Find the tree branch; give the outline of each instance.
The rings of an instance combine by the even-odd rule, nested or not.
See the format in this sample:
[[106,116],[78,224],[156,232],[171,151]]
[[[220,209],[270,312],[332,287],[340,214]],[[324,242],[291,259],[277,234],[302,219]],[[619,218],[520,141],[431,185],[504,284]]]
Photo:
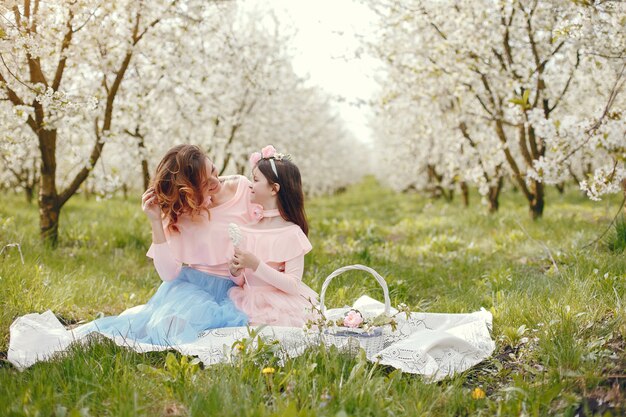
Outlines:
[[67,31],[63,39],[60,53],[61,57],[56,69],[52,87],[54,91],[57,91],[60,86],[62,79],[63,73],[66,65],[67,57],[64,53],[70,45],[72,39],[73,33],[72,25],[73,17],[73,13],[70,9],[68,20],[66,24]]
[[500,120],[496,120],[496,132],[498,137],[503,145],[503,151],[505,154],[506,159],[514,174],[514,178],[522,190],[526,198],[531,201],[533,197],[527,187],[523,177],[517,164],[508,147],[507,139],[505,134],[504,129]]
[[[104,143],[102,136],[110,131],[112,123],[114,104],[115,99],[130,63],[133,56],[133,49],[132,45],[127,52],[117,72],[114,80],[107,92],[106,107],[105,107],[103,124],[101,130],[98,125],[99,119],[95,119],[94,127],[96,139],[90,155],[88,165],[84,166],[77,174],[69,186],[58,195],[59,206],[63,206],[78,189],[87,177],[101,156]],[[145,30],[142,35],[138,35],[139,31],[139,27],[141,15],[138,11],[135,16],[135,20],[132,37],[133,41],[133,46],[139,41],[145,32]],[[157,19],[150,27],[152,27],[161,19]],[[177,1],[175,0],[171,5]]]
[[520,150],[526,162],[530,166],[532,166],[532,158],[526,145],[526,128],[524,124],[520,124],[518,128],[518,139]]
[[626,67],[626,62],[624,62],[612,88],[606,105],[601,115],[595,123],[584,132],[587,134],[587,138],[579,145],[558,161],[558,164],[561,164],[585,146],[592,138],[591,134],[600,127],[604,119],[612,107],[616,98],[624,84],[622,80]]
[[476,144],[473,140],[469,134],[467,130],[467,126],[465,122],[461,122],[458,127],[460,130],[463,136],[469,143],[472,148],[476,151],[479,164],[483,173],[483,175],[487,183],[489,184],[491,180],[490,179],[482,159],[479,151],[477,148]]
[[579,66],[580,62],[580,51],[578,50],[576,54],[576,63],[569,76],[565,86],[563,90],[559,96],[556,100],[553,106],[548,108],[547,113],[549,114],[557,107],[569,88],[571,82],[576,71]]
[[[9,86],[1,72],[0,73],[0,82],[3,83],[4,87],[7,92],[8,98],[13,104],[15,106],[25,106],[25,103],[23,101]],[[39,128],[35,120],[29,114],[27,121],[27,123],[32,130],[36,133],[38,133]],[[1,54],[0,58],[2,58]]]

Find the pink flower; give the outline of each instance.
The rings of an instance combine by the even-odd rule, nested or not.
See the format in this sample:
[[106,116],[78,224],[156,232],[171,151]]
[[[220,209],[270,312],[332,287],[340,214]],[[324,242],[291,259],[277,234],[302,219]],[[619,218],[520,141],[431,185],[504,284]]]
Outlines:
[[360,312],[351,309],[345,317],[343,322],[344,326],[352,328],[356,328],[360,326],[363,322],[364,320]]
[[271,145],[268,145],[263,148],[262,149],[261,153],[263,158],[269,158],[273,157],[276,153],[276,149]]
[[253,218],[258,221],[259,219],[260,221],[263,217],[263,208],[261,205],[257,204],[252,204],[251,207],[252,208],[251,213]]
[[252,168],[254,168],[255,167],[262,157],[261,153],[259,152],[255,152],[251,154],[249,158],[249,162]]

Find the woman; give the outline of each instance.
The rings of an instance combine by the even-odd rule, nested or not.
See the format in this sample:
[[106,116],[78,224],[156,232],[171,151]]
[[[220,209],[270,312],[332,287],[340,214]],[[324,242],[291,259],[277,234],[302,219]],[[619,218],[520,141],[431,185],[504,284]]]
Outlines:
[[250,181],[242,176],[220,178],[214,164],[198,147],[191,145],[180,145],[169,150],[159,164],[151,186],[142,196],[142,207],[151,222],[153,242],[148,252],[163,282],[153,297],[145,304],[128,309],[117,316],[105,317],[77,327],[70,331],[64,328],[50,311],[42,314],[30,314],[19,318],[11,325],[11,337],[8,357],[17,367],[24,367],[65,349],[72,341],[83,338],[94,331],[132,345],[138,343],[165,346],[178,345],[196,340],[201,332],[211,328],[241,326],[248,323],[247,316],[235,307],[227,295],[228,290],[235,285],[230,278],[228,265],[232,252],[227,230],[229,223],[244,224],[252,220],[255,207],[250,201]]
[[247,316],[234,305],[227,295],[229,289],[235,285],[229,276],[229,260],[231,253],[229,246],[228,223],[244,224],[252,220],[253,207],[250,201],[250,181],[242,176],[220,178],[214,164],[198,147],[191,145],[179,145],[169,150],[159,164],[151,186],[142,196],[142,208],[151,222],[153,242],[146,256],[153,257],[155,267],[163,282],[153,297],[143,306],[127,310],[120,315],[99,319],[75,329],[74,333],[80,336],[94,331],[113,336],[119,336],[138,342],[161,345],[176,345],[190,342],[196,339],[200,333],[208,329],[247,325]]
[[146,256],[153,257],[156,270],[163,281],[172,281],[179,275],[183,263],[219,279],[229,280],[228,223],[245,224],[251,220],[256,206],[250,203],[250,181],[242,176],[218,177],[218,170],[209,158],[198,148],[192,145],[179,145],[169,150],[158,166],[152,185],[142,196],[142,208],[151,222],[153,242]]

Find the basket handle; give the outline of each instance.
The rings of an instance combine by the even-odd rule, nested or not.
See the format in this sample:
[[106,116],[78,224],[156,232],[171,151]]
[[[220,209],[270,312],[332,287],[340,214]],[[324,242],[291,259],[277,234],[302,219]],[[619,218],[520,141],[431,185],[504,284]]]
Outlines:
[[325,280],[322,286],[320,297],[320,310],[323,316],[326,309],[324,301],[326,291],[331,281],[337,276],[349,270],[360,270],[368,272],[375,278],[382,288],[384,293],[385,308],[384,311],[387,316],[390,312],[390,299],[387,284],[383,277],[372,268],[358,264],[353,265],[344,266],[331,273]]

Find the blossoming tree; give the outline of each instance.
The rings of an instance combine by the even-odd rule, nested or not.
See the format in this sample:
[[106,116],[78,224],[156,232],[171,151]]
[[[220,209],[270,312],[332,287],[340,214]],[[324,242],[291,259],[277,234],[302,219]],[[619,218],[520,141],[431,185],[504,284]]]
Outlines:
[[[572,36],[568,25],[579,15],[581,6],[569,0],[551,2],[540,0],[459,2],[443,1],[376,2],[373,6],[381,17],[380,41],[374,48],[389,69],[381,99],[382,126],[393,126],[387,133],[404,138],[400,143],[413,140],[416,151],[410,158],[420,161],[417,165],[428,168],[436,160],[437,178],[448,178],[444,185],[449,186],[452,179],[474,182],[488,199],[492,209],[496,208],[503,175],[509,176],[527,199],[532,218],[541,217],[544,207],[544,182],[563,182],[564,176],[545,174],[562,171],[574,161],[582,163],[584,158],[566,161],[562,156],[572,144],[567,140],[558,142],[548,125],[570,126],[565,120],[573,114],[593,114],[615,89],[605,88],[606,80],[620,79],[619,67],[590,52],[582,37]],[[609,137],[601,147],[607,150],[614,149],[623,138],[623,126],[620,121],[609,130],[597,130],[598,136]],[[624,9],[623,4],[604,5],[609,28],[616,28]],[[595,117],[610,125],[609,120],[622,120],[614,109],[607,117]],[[605,41],[608,35],[596,30],[602,25],[593,21],[589,26]],[[594,165],[606,164],[607,159],[595,154]],[[624,35],[613,40],[618,51]],[[596,93],[581,100],[590,90],[589,85],[593,85]],[[402,104],[404,111],[393,109],[395,101]],[[578,125],[577,132],[591,132]],[[399,155],[408,153],[397,149],[391,151]],[[620,171],[615,171],[613,182],[617,181]],[[433,170],[421,169],[423,176]],[[587,145],[590,139],[579,139]]]
[[[354,138],[346,132],[323,94],[307,86],[293,71],[286,45],[286,36],[272,21],[266,10],[250,15],[241,11],[236,2],[227,3],[192,0],[145,2],[88,0],[40,2],[24,0],[3,3],[0,8],[3,19],[0,24],[0,122],[9,128],[1,131],[0,164],[3,184],[32,192],[34,180],[39,179],[40,228],[42,237],[54,244],[57,240],[59,215],[64,204],[79,190],[109,195],[120,190],[147,188],[151,170],[169,147],[184,142],[201,145],[227,173],[245,172],[248,152],[270,143],[296,156],[310,194],[333,191],[356,179],[365,166],[349,155],[355,146]],[[37,161],[39,168],[32,170],[32,162]]]
[[[3,19],[0,28],[0,89],[3,101],[10,103],[15,114],[36,135],[40,156],[40,182],[39,193],[40,229],[42,237],[55,246],[58,238],[58,224],[61,208],[76,192],[88,176],[99,159],[114,122],[115,101],[133,57],[141,51],[143,37],[175,6],[176,0],[145,3],[144,1],[122,1],[110,2],[99,0],[54,1],[9,0],[0,6],[0,13]],[[57,166],[57,154],[77,146],[91,148],[85,161],[73,170],[71,178],[62,189],[58,189]]]

